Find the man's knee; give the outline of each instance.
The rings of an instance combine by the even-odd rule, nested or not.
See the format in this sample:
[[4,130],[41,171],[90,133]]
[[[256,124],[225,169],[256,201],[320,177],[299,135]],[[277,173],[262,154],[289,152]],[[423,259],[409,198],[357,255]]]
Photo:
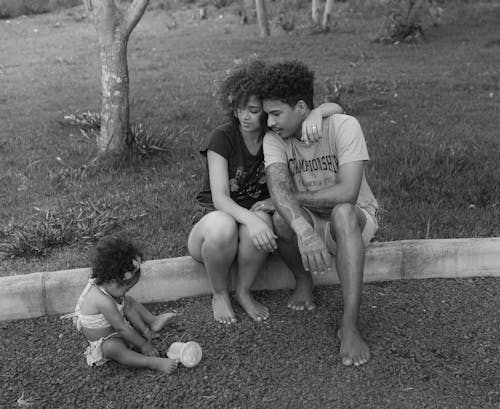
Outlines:
[[333,226],[336,231],[341,230],[349,230],[353,229],[358,228],[358,221],[357,214],[355,206],[349,203],[340,203],[333,208],[331,215],[331,222]]
[[283,218],[281,216],[278,212],[274,212],[273,217],[272,215],[272,220],[275,232],[278,237],[285,239],[289,239],[293,237],[294,233],[287,221]]

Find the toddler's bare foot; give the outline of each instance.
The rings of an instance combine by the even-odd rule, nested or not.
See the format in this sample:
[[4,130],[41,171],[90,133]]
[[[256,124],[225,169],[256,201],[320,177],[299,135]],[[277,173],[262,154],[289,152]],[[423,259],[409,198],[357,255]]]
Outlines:
[[269,311],[267,307],[260,303],[255,300],[249,291],[236,291],[236,298],[238,302],[249,316],[254,320],[259,322],[265,320],[269,317]]
[[339,329],[338,336],[341,342],[340,353],[342,359],[342,363],[347,366],[353,365],[358,366],[364,364],[370,360],[370,351],[368,346],[361,336],[357,328],[346,329]]
[[287,304],[288,308],[298,311],[308,310],[312,310],[316,308],[316,306],[313,300],[313,285],[312,278],[307,278],[297,280],[295,289]]
[[155,318],[153,322],[150,326],[151,331],[154,333],[160,332],[167,323],[171,323],[181,314],[175,313],[165,313],[157,316]]
[[231,324],[236,322],[235,314],[231,305],[230,299],[228,293],[223,293],[221,294],[214,294],[212,298],[212,303],[214,318],[217,321],[224,324]]
[[177,367],[177,362],[174,360],[167,358],[156,358],[155,365],[155,369],[159,370],[167,374],[169,374],[173,372]]

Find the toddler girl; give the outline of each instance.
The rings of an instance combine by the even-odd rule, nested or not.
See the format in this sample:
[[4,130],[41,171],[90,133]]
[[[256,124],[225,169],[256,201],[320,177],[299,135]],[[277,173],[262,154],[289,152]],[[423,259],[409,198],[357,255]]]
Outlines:
[[142,253],[132,242],[123,237],[112,236],[102,239],[97,245],[92,260],[92,276],[77,302],[75,312],[63,317],[73,317],[78,329],[82,331],[89,343],[85,353],[88,366],[101,365],[111,359],[127,366],[148,368],[170,373],[176,368],[176,361],[160,357],[157,349],[150,342],[166,324],[179,314],[167,313],[156,316],[131,297],[125,294],[140,280]]

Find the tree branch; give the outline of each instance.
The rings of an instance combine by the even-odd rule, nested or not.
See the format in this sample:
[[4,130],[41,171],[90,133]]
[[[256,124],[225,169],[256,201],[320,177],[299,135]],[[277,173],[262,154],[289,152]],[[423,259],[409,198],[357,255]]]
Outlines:
[[128,37],[137,24],[143,16],[147,6],[150,0],[134,0],[130,5],[125,13],[123,22],[121,27],[124,35]]

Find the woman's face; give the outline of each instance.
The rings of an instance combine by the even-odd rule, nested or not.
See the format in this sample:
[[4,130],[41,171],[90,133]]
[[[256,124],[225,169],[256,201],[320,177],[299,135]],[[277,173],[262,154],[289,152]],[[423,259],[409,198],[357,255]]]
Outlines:
[[250,132],[261,131],[263,123],[262,122],[262,115],[264,114],[261,101],[255,96],[251,96],[245,105],[241,107],[236,110],[235,115],[238,118],[242,131]]

